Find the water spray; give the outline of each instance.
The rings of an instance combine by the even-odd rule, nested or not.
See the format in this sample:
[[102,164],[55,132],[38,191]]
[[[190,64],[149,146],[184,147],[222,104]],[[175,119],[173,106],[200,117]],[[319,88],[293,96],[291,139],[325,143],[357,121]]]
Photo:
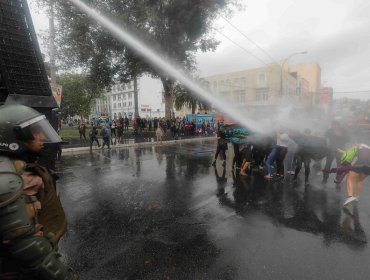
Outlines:
[[70,0],[72,3],[92,18],[98,22],[119,40],[131,48],[131,49],[144,58],[149,62],[163,71],[170,77],[179,81],[189,89],[199,96],[200,98],[209,102],[214,106],[244,127],[255,132],[262,132],[262,127],[245,115],[240,112],[240,108],[236,108],[231,102],[223,98],[218,97],[203,88],[195,81],[172,64],[161,57],[144,43],[122,27],[118,26],[117,25],[94,9],[88,6],[80,0]]

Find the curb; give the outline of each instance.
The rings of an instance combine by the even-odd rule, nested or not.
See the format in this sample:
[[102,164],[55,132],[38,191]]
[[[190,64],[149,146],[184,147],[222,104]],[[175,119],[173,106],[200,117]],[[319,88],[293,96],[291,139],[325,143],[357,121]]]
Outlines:
[[[194,138],[175,140],[162,141],[162,143],[157,141],[153,142],[132,143],[111,145],[111,148],[118,148],[137,147],[157,146],[166,145],[171,145],[179,143],[187,143],[203,141],[207,140],[210,141],[215,141],[218,139],[214,137],[203,137],[201,138]],[[71,154],[89,151],[94,150],[101,150],[101,148],[96,146],[93,146],[91,150],[90,147],[86,147],[66,148],[62,149],[62,154]]]

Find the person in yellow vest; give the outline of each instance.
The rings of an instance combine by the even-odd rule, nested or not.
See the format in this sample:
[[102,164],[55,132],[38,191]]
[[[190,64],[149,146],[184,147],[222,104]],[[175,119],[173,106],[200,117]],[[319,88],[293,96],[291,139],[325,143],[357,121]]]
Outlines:
[[370,175],[370,147],[365,144],[359,144],[345,151],[343,151],[342,160],[343,163],[348,163],[350,169],[348,173],[346,182],[347,188],[347,194],[348,196],[344,202],[342,206],[347,206],[350,204],[359,200],[359,196],[362,188],[364,180]]
[[58,196],[57,196],[54,181],[49,172],[48,168],[38,163],[38,157],[45,143],[60,143],[62,140],[43,115],[26,106],[14,104],[0,106],[0,236],[1,240],[0,247],[0,279],[78,279],[77,275],[59,259],[60,255],[57,251],[59,240],[66,231],[67,225],[65,214]]

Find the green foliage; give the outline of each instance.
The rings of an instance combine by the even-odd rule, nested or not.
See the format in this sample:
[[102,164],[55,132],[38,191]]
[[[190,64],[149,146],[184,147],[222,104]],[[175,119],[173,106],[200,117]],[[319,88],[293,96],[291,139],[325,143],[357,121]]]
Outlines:
[[[176,109],[179,110],[184,106],[190,107],[192,111],[192,114],[195,114],[196,109],[198,108],[201,110],[208,110],[212,107],[207,102],[200,100],[197,96],[180,84],[176,84],[174,88],[174,96],[175,100],[174,104]],[[202,86],[207,87],[202,79],[198,79],[199,84],[204,85]]]
[[85,116],[89,115],[93,102],[95,98],[100,96],[102,89],[88,77],[82,74],[63,74],[57,78],[57,83],[63,86],[61,107],[62,119],[66,118],[68,115],[75,116],[73,115]]
[[[120,25],[133,33],[150,46],[158,53],[172,61],[181,68],[191,71],[195,68],[194,55],[198,50],[203,51],[214,50],[219,43],[211,37],[213,22],[221,12],[230,12],[229,8],[237,5],[238,0],[128,0],[85,0],[86,4],[113,18]],[[57,1],[57,18],[59,25],[60,49],[59,53],[63,54],[64,62],[69,66],[79,67],[86,70],[96,82],[104,86],[109,86],[113,80],[127,81],[146,73],[150,74],[155,77],[160,77],[164,87],[164,98],[170,97],[173,93],[173,87],[176,81],[172,81],[168,74],[158,70],[153,66],[148,65],[144,59],[138,56],[135,52],[113,37],[94,20],[82,13],[68,1]],[[172,109],[166,107],[166,111]]]

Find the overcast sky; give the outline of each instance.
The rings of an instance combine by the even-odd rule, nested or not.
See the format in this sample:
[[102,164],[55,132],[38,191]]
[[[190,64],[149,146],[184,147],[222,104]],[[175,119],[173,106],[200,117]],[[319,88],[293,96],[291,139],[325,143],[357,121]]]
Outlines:
[[[294,56],[289,60],[290,64],[315,62],[319,63],[322,69],[322,80],[324,86],[332,86],[336,92],[368,90],[369,92],[354,96],[370,99],[370,2],[366,0],[277,0],[244,0],[246,7],[244,11],[236,13],[229,21],[279,63],[295,52],[307,51],[307,54]],[[239,45],[260,59],[259,61],[216,31],[216,37],[222,42],[216,52],[198,55],[198,63],[202,74],[207,75],[264,66],[262,60],[267,64],[274,61],[234,28],[225,19],[220,19],[215,27]],[[337,93],[337,97],[345,95]]]
[[[280,62],[295,52],[308,51],[306,55],[294,55],[288,62],[292,64],[318,62],[322,70],[322,80],[324,86],[332,86],[335,92],[367,91],[366,93],[348,94],[336,93],[335,97],[351,96],[370,100],[370,1],[365,0],[244,0],[245,9],[234,14],[228,21],[239,29],[243,35],[222,18],[218,19],[215,25],[215,36],[221,43],[215,52],[197,54],[199,73],[204,76],[261,67],[274,62]],[[37,32],[41,29],[47,29],[48,23],[45,17],[32,13],[34,22]],[[260,48],[251,43],[245,36],[257,44]],[[34,0],[29,0],[31,7]],[[220,33],[227,35],[228,39]],[[229,40],[236,42],[238,46]]]

